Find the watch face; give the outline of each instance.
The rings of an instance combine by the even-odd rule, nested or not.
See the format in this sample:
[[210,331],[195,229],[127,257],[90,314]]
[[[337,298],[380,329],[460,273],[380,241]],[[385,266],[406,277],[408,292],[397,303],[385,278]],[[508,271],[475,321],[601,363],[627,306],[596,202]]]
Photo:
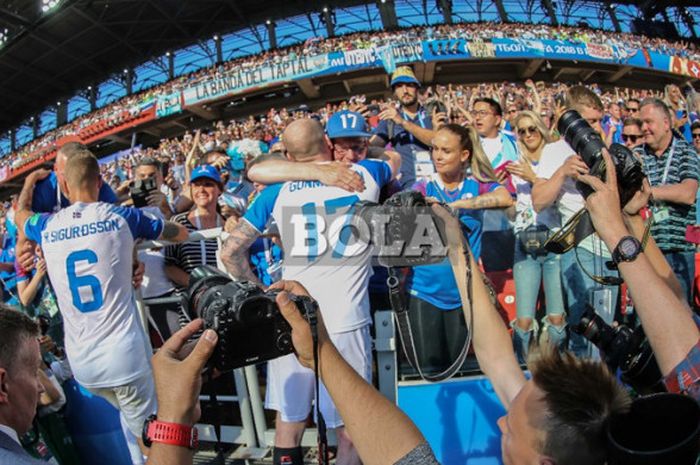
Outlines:
[[627,237],[622,240],[619,244],[619,252],[623,260],[627,260],[634,259],[639,252],[640,248],[639,243],[635,239],[631,237]]

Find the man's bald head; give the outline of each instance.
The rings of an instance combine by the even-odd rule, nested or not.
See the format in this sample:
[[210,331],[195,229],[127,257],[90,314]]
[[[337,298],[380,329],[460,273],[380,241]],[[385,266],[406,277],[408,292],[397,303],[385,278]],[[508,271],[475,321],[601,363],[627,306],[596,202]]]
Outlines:
[[283,133],[282,138],[285,147],[290,157],[296,161],[306,161],[312,158],[320,158],[324,160],[330,160],[331,156],[326,137],[322,125],[315,119],[300,119],[292,122],[287,126]]

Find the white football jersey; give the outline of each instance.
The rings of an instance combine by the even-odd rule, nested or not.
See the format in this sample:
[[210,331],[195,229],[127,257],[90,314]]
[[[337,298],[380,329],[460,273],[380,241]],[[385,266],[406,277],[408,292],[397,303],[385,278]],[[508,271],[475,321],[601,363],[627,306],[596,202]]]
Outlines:
[[100,203],[76,203],[54,214],[35,214],[25,223],[25,232],[28,238],[40,243],[46,260],[48,274],[56,295],[64,322],[67,354],[76,379],[86,387],[112,387],[127,384],[150,370],[148,344],[138,316],[132,283],[133,248],[135,238],[156,239],[162,231],[164,221],[146,217],[138,210]]
[[360,201],[377,201],[382,187],[392,179],[391,169],[387,163],[379,160],[364,160],[352,166],[364,178],[365,190],[359,193],[349,192],[339,188],[324,185],[318,181],[295,181],[272,185],[263,190],[254,201],[243,218],[262,234],[270,218],[274,218],[279,230],[285,256],[282,274],[283,279],[299,281],[318,302],[328,331],[332,333],[346,332],[371,323],[369,308],[368,283],[372,273],[370,262],[370,250],[366,242],[352,240],[349,224],[356,203]]

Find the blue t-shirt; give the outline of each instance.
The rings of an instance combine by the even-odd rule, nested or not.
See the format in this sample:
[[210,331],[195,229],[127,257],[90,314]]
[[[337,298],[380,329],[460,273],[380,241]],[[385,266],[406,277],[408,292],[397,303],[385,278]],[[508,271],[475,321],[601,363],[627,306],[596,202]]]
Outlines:
[[[39,213],[54,213],[57,204],[58,184],[56,173],[52,171],[46,179],[40,181],[35,185],[32,202],[32,211]],[[118,200],[117,196],[108,184],[103,182],[99,194],[98,200],[102,202],[115,204]],[[61,194],[61,209],[68,207],[70,204],[69,200]]]
[[[373,133],[380,137],[387,143],[391,143],[392,149],[401,154],[402,161],[400,182],[402,189],[408,189],[414,184],[416,179],[415,168],[416,157],[414,153],[424,151],[430,151],[430,147],[423,143],[400,125],[392,123],[393,127],[393,134],[389,135],[389,120],[381,120]],[[432,122],[431,117],[421,106],[415,117],[411,118],[404,112],[400,112],[402,118],[426,129],[432,129]]]
[[270,275],[269,270],[271,266],[279,266],[283,256],[282,249],[274,243],[270,238],[264,237],[259,237],[251,246],[249,250],[250,254],[250,261],[253,271],[264,286],[269,286],[275,282],[275,277]]
[[[406,287],[410,295],[420,298],[441,309],[451,310],[462,305],[449,260],[445,258],[440,264],[415,266],[409,276]],[[471,177],[465,179],[460,187],[452,191],[446,190],[435,174],[431,181],[421,181],[415,185],[414,189],[426,195],[447,203],[462,199],[472,198],[493,191],[502,186],[497,183],[482,183]],[[484,210],[475,210],[459,209],[458,216],[475,259],[479,259],[481,246],[482,224]]]

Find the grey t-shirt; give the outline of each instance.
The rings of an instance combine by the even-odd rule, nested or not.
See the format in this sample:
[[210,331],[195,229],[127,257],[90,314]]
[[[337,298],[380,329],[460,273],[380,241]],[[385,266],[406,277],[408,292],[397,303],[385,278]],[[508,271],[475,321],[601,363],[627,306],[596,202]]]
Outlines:
[[439,465],[439,463],[436,459],[432,450],[428,443],[425,442],[420,444],[395,463],[395,465]]

